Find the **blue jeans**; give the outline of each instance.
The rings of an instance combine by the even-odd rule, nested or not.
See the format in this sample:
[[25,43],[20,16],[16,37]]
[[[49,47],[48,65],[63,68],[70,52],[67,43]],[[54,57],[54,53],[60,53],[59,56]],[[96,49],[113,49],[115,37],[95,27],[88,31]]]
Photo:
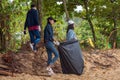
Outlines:
[[34,44],[33,46],[34,50],[36,50],[36,47],[35,47],[38,42],[39,44],[40,38],[40,34],[39,30],[33,30],[29,31],[29,32],[31,43],[35,43]]
[[[59,54],[56,48],[55,49],[55,44],[54,46],[53,42],[49,41],[45,43],[45,48],[46,46],[48,56],[48,60],[47,64],[50,65],[54,64],[54,62],[58,59],[59,55]],[[55,57],[53,59],[52,57],[52,53],[54,53]]]

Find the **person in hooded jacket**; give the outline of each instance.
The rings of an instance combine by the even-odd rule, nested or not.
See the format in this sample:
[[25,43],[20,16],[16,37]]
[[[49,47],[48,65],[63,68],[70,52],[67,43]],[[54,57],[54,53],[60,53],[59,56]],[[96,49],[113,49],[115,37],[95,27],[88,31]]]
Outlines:
[[28,28],[29,33],[30,37],[30,41],[31,41],[30,45],[31,49],[35,52],[37,51],[36,46],[40,41],[40,32],[41,30],[39,22],[38,12],[36,7],[37,6],[33,4],[32,3],[31,8],[27,13],[27,15],[24,27],[24,34],[26,34],[26,28]]

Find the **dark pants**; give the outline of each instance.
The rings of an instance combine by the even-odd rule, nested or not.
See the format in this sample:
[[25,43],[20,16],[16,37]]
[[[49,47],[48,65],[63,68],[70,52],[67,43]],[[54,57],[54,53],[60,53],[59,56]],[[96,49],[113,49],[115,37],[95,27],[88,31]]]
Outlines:
[[[45,43],[45,48],[46,46],[48,56],[48,60],[47,64],[49,65],[54,64],[54,62],[58,59],[59,55],[59,54],[56,48],[55,49],[55,44],[54,46],[53,42],[49,41]],[[52,52],[55,56],[53,59],[52,56]]]
[[35,47],[38,42],[39,44],[40,38],[40,34],[39,30],[33,30],[29,31],[29,32],[31,43],[35,43],[34,44],[33,46],[34,50],[36,50],[36,47]]

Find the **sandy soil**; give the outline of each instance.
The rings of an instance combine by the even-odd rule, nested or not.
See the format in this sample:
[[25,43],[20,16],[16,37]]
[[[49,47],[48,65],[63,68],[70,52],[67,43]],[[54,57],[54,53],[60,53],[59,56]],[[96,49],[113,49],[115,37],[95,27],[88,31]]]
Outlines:
[[82,75],[66,74],[62,74],[59,59],[53,68],[56,73],[56,75],[50,76],[49,77],[45,71],[46,63],[47,56],[46,58],[46,53],[44,48],[40,48],[38,53],[40,54],[34,54],[30,51],[26,51],[26,52],[23,50],[16,54],[15,55],[15,65],[16,73],[14,73],[14,76],[16,77],[6,76],[0,76],[0,80],[120,80],[120,75],[119,77],[120,71],[120,50],[117,49],[113,50],[97,50],[83,51],[84,58],[85,64],[85,66],[84,71]]

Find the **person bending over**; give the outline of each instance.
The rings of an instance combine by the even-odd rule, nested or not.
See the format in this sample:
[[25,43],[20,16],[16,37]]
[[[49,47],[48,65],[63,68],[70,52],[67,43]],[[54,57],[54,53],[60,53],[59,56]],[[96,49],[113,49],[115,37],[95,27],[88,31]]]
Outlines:
[[76,40],[77,39],[76,35],[74,31],[74,26],[75,28],[74,22],[71,20],[69,20],[68,23],[67,31],[66,40],[69,41],[75,39]]

